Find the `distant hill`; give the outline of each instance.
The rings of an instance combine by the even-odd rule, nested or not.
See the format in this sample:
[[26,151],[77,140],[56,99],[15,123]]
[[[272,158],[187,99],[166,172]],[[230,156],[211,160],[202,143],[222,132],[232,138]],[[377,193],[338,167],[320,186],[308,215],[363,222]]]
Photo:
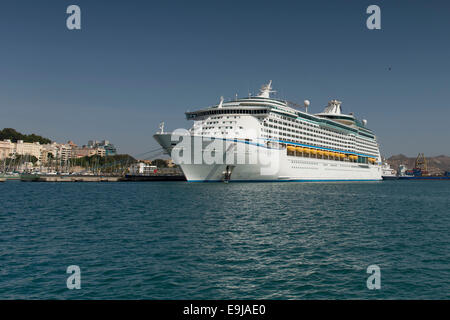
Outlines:
[[0,130],[0,141],[7,139],[11,140],[13,142],[17,142],[17,140],[22,140],[25,142],[33,143],[34,142],[38,142],[41,144],[46,144],[51,143],[51,140],[35,134],[29,134],[29,135],[18,132],[14,129],[10,128],[5,128],[2,130]]
[[[435,174],[440,173],[444,171],[450,171],[450,157],[448,156],[442,155],[434,157],[426,157],[428,164],[428,170],[431,174]],[[400,154],[401,155],[394,155],[387,159],[387,161],[393,169],[397,169],[400,164],[406,165],[407,168],[410,169],[414,168],[416,159],[416,157],[408,157],[404,155]]]

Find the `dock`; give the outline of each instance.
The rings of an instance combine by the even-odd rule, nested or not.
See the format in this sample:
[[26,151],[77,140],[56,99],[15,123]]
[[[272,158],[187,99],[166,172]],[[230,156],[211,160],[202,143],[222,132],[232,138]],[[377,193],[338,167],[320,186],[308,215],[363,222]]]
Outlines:
[[28,175],[21,175],[20,180],[26,182],[117,182],[122,180],[124,178],[121,176],[92,176],[84,175],[86,176],[64,175],[34,175],[30,174]]
[[[49,175],[27,174],[22,174],[19,179],[24,182],[137,182],[164,181],[186,181],[185,175],[175,174],[163,174],[141,175],[112,176],[92,175]],[[3,181],[0,180],[0,182],[6,181],[3,178]]]
[[439,176],[399,176],[398,179],[401,180],[449,180],[450,182],[450,176],[448,175],[443,175]]
[[184,175],[180,174],[171,174],[173,175],[165,174],[155,174],[153,175],[126,175],[124,179],[122,181],[136,182],[151,181],[186,181],[186,177]]

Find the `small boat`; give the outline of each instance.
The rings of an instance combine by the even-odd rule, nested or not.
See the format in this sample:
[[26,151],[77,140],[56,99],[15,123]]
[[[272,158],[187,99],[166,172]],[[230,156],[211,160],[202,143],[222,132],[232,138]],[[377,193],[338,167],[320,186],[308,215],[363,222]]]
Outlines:
[[396,170],[392,169],[388,163],[386,162],[384,162],[382,166],[382,179],[385,180],[397,180],[398,178]]
[[39,181],[39,179],[41,175],[29,173],[24,173],[20,175],[20,180],[23,181],[27,182],[32,181]]
[[20,180],[20,175],[17,173],[7,172],[5,173],[0,173],[0,179],[9,180]]

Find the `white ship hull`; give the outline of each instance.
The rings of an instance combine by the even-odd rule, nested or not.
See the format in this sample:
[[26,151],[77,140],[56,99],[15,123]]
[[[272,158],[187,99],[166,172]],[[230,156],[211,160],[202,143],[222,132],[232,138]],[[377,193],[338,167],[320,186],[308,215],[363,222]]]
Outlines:
[[[164,122],[160,126],[160,131],[154,137],[183,171],[188,181],[377,181],[382,179],[381,157],[376,137],[372,130],[368,129],[366,120],[359,121],[352,113],[342,114],[341,101],[334,99],[329,102],[323,112],[315,114],[308,113],[309,101],[305,100],[303,106],[283,100],[269,98],[272,92],[271,80],[267,85],[261,86],[260,95],[226,101],[221,97],[219,104],[193,111],[186,111],[186,119],[195,121],[189,130],[178,129],[173,133],[164,133]],[[305,112],[297,110],[305,106]]]
[[[288,156],[285,149],[268,148],[263,144],[250,144],[242,141],[234,143],[231,141],[226,148],[226,152],[214,155],[216,159],[223,159],[217,163],[205,164],[205,153],[212,153],[207,147],[212,141],[203,141],[202,137],[194,136],[184,137],[190,140],[191,150],[196,151],[196,160],[193,154],[190,163],[183,163],[178,156],[180,145],[172,141],[171,133],[157,134],[154,137],[158,142],[172,157],[175,163],[179,164],[187,180],[191,182],[205,182],[224,181],[226,171],[231,171],[230,176],[225,180],[232,181],[303,181],[307,182],[332,181],[382,181],[381,166],[377,164],[361,164],[353,162],[332,160],[310,157]],[[244,162],[240,164],[237,160],[240,155]],[[245,144],[245,148],[239,149],[238,144]],[[202,147],[192,147],[196,143]],[[249,158],[257,160],[252,163]]]

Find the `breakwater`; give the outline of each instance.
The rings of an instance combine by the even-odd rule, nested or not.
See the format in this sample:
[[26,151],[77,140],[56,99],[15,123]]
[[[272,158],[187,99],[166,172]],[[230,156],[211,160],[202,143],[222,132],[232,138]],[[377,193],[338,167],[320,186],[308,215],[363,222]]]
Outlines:
[[[24,182],[140,182],[163,181],[186,181],[185,175],[163,175],[159,174],[151,175],[137,175],[115,176],[99,176],[79,175],[81,176],[73,175],[37,175],[30,174],[26,175],[21,175],[20,180]],[[7,179],[0,180],[0,182],[4,182]]]

